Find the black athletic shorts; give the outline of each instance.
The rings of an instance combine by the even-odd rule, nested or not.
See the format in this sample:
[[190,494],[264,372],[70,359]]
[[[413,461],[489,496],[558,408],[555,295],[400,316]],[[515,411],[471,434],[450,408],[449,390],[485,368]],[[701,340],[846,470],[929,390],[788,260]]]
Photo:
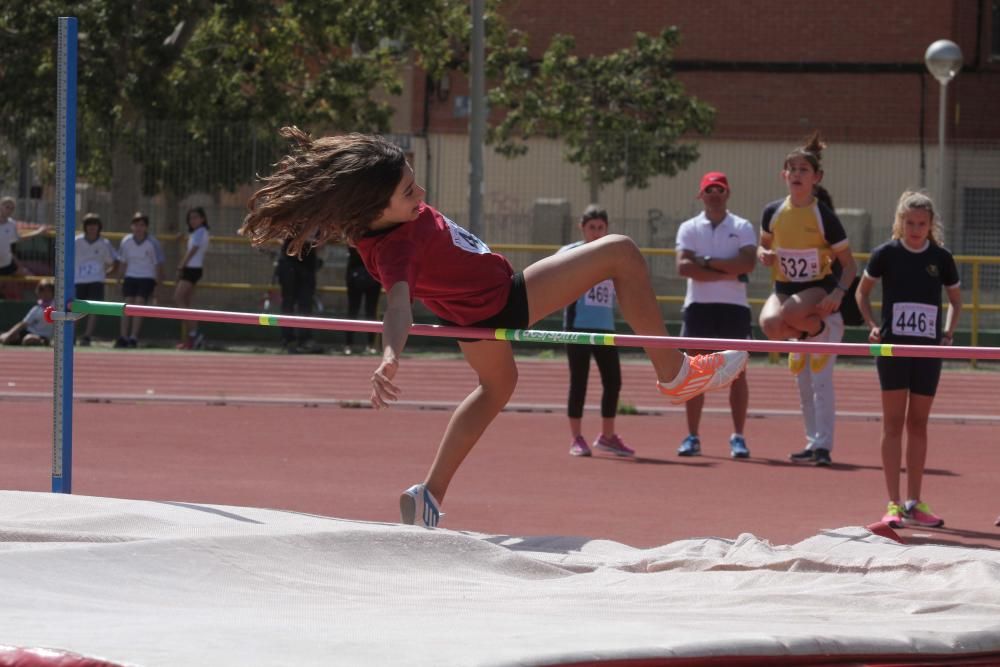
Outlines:
[[717,303],[692,303],[684,308],[682,315],[682,323],[681,337],[701,338],[751,339],[751,308],[737,304]]
[[184,267],[179,272],[179,280],[186,281],[196,285],[203,275],[203,268]]
[[889,357],[877,357],[876,362],[881,388],[884,391],[907,389],[912,393],[928,396],[935,396],[942,369],[942,360],[929,358]]
[[[491,328],[526,329],[529,324],[529,311],[527,295],[523,272],[515,272],[511,277],[511,287],[507,301],[502,309],[495,315],[467,326],[471,328]],[[439,323],[450,326],[463,326],[439,317]],[[468,339],[458,338],[462,342],[475,342],[481,339]]]
[[104,282],[93,282],[91,283],[80,283],[75,285],[75,298],[83,300],[103,301],[105,297]]
[[155,279],[151,278],[143,278],[125,277],[123,281],[122,288],[123,296],[127,298],[130,297],[137,297],[147,299],[153,294],[157,283]]
[[804,282],[788,282],[776,281],[774,287],[775,294],[790,296],[801,292],[807,289],[815,287],[820,287],[828,294],[832,292],[838,286],[838,279],[831,274],[819,280]]

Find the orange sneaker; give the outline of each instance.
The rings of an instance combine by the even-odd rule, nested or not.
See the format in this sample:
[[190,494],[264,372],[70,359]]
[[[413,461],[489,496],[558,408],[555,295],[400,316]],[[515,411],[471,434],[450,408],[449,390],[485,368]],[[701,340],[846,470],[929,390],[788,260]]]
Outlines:
[[744,371],[748,361],[748,352],[729,350],[691,357],[685,354],[685,362],[687,366],[687,375],[676,387],[668,388],[658,380],[657,387],[661,393],[671,398],[671,403],[675,405],[682,404],[696,396],[711,390],[727,387]]

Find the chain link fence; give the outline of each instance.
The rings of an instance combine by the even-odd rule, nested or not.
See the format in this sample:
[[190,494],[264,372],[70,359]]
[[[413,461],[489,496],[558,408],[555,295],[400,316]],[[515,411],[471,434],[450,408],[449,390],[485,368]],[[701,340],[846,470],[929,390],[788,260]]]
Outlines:
[[[267,173],[286,147],[275,132],[234,125],[193,134],[181,123],[152,124],[130,142],[138,161],[128,170],[93,164],[97,151],[82,137],[81,157],[99,180],[77,183],[78,220],[88,211],[100,214],[112,239],[127,231],[132,209],[144,210],[150,216],[152,233],[159,235],[168,253],[168,267],[174,267],[183,250],[183,218],[188,207],[203,206],[207,213],[213,237],[197,299],[198,307],[256,311],[275,294],[271,286],[276,249],[257,252],[236,236],[256,174]],[[920,143],[850,143],[831,138],[824,156],[824,184],[830,191],[856,251],[864,254],[889,237],[896,201],[904,189],[926,187],[937,199],[945,227],[947,246],[958,255],[1000,257],[1000,143],[965,142],[948,145],[943,196],[937,184],[937,147]],[[699,141],[700,159],[675,177],[652,177],[647,189],[626,189],[620,181],[602,187],[597,202],[610,212],[611,230],[629,235],[642,247],[661,251],[673,248],[678,225],[702,210],[696,195],[700,176],[711,169],[727,172],[732,188],[730,210],[758,225],[763,205],[786,194],[780,175],[784,156],[800,142],[748,138]],[[564,146],[556,140],[531,140],[527,154],[510,160],[486,150],[482,237],[490,246],[500,246],[519,269],[550,250],[520,249],[519,245],[557,246],[578,239],[576,220],[591,198],[583,169],[566,161]],[[462,135],[402,136],[391,137],[406,150],[418,178],[428,190],[427,200],[460,225],[468,226],[468,138]],[[54,205],[50,169],[53,156],[20,154],[9,138],[18,134],[0,125],[0,194],[17,198],[16,219],[27,223],[54,224]],[[346,254],[343,248],[327,248],[319,277],[328,311],[343,312],[341,288]],[[665,252],[647,254],[659,295],[683,296],[685,282],[676,276],[674,256]],[[51,273],[53,241],[43,235],[18,244],[17,255],[37,274]],[[1000,305],[1000,264],[983,264],[978,271],[981,304]],[[769,274],[759,267],[751,277],[751,296],[762,299],[770,290]],[[1000,312],[983,312],[978,326],[1000,330]],[[971,301],[972,263],[961,263],[966,299]],[[665,315],[676,319],[677,299],[664,299]],[[120,176],[134,185],[131,192],[118,182]],[[128,204],[116,206],[115,198],[128,197]],[[636,139],[621,137],[623,145]]]

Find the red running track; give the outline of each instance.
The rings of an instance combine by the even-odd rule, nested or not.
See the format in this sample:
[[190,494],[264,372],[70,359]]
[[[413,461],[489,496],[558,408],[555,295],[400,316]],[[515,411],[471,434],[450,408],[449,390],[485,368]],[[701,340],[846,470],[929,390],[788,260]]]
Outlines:
[[[368,376],[376,364],[371,357],[294,356],[89,349],[77,353],[74,491],[79,494],[271,507],[377,521],[396,521],[398,491],[423,477],[448,418],[447,410],[412,408],[453,406],[475,383],[471,371],[457,358],[405,358],[398,377],[407,404],[385,412],[337,407],[365,403]],[[826,528],[873,523],[880,517],[885,503],[878,448],[879,394],[872,362],[839,368],[836,377],[840,418],[832,469],[801,468],[788,463],[786,456],[804,442],[794,383],[784,368],[763,364],[750,367],[752,415],[746,431],[753,457],[746,461],[731,461],[726,443],[731,429],[725,395],[710,395],[702,431],[704,457],[679,459],[674,452],[686,429],[682,412],[659,401],[646,363],[625,363],[622,400],[650,414],[620,416],[618,430],[640,455],[634,462],[601,456],[578,460],[567,456],[568,430],[563,415],[567,376],[564,360],[522,359],[521,381],[508,410],[488,431],[457,476],[445,504],[447,528],[495,533],[586,535],[647,547],[694,536],[734,537],[747,531],[776,543],[793,543]],[[947,521],[945,529],[902,531],[908,541],[1000,547],[1000,530],[992,526],[1000,507],[997,487],[1000,453],[993,436],[998,421],[994,371],[945,371],[930,430],[931,444],[924,496]],[[51,350],[7,349],[0,353],[0,489],[48,490],[51,452]],[[596,405],[600,383],[594,373],[587,407]],[[584,417],[591,438],[599,421],[595,409]]]

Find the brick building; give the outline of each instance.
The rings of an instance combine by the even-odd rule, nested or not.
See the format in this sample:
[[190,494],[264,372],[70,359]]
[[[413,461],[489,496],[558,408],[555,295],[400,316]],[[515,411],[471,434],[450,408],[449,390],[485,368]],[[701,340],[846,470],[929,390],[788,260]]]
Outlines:
[[[924,66],[924,50],[937,39],[950,39],[960,45],[966,63],[949,88],[948,137],[958,139],[1000,139],[1000,2],[993,0],[844,0],[804,3],[778,3],[768,0],[701,0],[508,0],[506,7],[511,24],[529,34],[531,51],[539,56],[556,33],[573,35],[580,55],[603,54],[631,46],[636,31],[654,34],[673,24],[680,29],[681,45],[675,54],[675,68],[690,93],[712,104],[719,112],[714,137],[798,138],[804,128],[819,127],[838,139],[854,141],[926,138],[936,142],[938,84]],[[455,117],[453,100],[430,96],[428,120],[424,119],[422,80],[416,83],[410,126],[415,130],[426,126],[430,132],[466,132],[468,121]],[[452,95],[468,94],[464,81],[452,82]]]
[[[680,28],[681,44],[675,54],[675,71],[689,93],[717,108],[715,128],[710,137],[697,139],[702,159],[674,178],[659,177],[646,190],[628,190],[616,183],[602,190],[601,201],[620,224],[612,225],[634,236],[641,245],[672,247],[675,226],[699,208],[694,196],[699,173],[711,169],[726,170],[734,183],[732,209],[755,221],[764,203],[784,194],[778,175],[784,154],[813,129],[821,129],[830,145],[825,155],[826,183],[850,224],[858,250],[866,250],[887,237],[896,200],[903,189],[924,186],[939,198],[951,248],[965,254],[1000,254],[1000,168],[1000,0],[844,0],[804,3],[777,3],[766,0],[507,0],[503,9],[511,24],[529,34],[531,53],[540,57],[555,33],[574,35],[579,55],[608,53],[632,45],[636,31],[655,34],[671,24]],[[487,151],[484,224],[487,238],[497,242],[561,242],[574,234],[570,220],[589,202],[578,168],[565,162],[559,142],[532,140],[527,156],[510,161]],[[394,129],[411,137],[416,172],[429,185],[429,199],[462,223],[467,204],[468,82],[453,75],[444,87],[415,68]],[[950,39],[962,47],[964,66],[947,91],[945,176],[938,177],[938,106],[941,87],[924,66],[924,52],[937,39]],[[543,223],[539,209],[561,202],[563,224]]]

